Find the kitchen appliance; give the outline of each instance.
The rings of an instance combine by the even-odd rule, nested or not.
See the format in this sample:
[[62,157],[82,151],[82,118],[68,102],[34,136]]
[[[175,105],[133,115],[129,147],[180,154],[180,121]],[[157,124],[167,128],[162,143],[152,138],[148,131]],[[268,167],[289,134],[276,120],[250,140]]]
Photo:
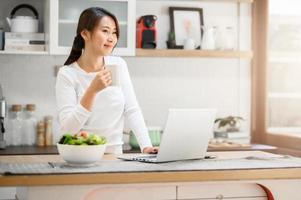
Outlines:
[[0,149],[5,149],[6,145],[4,137],[5,130],[4,125],[4,119],[6,115],[6,104],[5,99],[2,92],[2,88],[0,84]]
[[[36,9],[32,6],[28,4],[21,4],[13,8],[13,9],[10,14],[10,18],[7,17],[7,22],[10,27],[11,31],[11,32],[26,33],[34,33],[38,32],[38,13]],[[34,16],[15,16],[16,12],[21,9],[23,9],[24,8],[28,9],[33,12]]]
[[156,48],[157,42],[156,43],[157,37],[157,31],[156,24],[157,16],[153,15],[147,15],[140,17],[138,21],[137,22],[137,48],[153,49]]

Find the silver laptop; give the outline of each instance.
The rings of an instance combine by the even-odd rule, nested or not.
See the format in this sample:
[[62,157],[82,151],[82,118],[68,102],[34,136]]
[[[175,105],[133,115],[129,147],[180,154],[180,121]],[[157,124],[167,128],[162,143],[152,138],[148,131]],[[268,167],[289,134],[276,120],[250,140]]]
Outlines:
[[167,121],[165,127],[162,137],[160,147],[158,154],[124,154],[117,156],[119,159],[128,160],[134,160],[144,162],[149,162],[156,163],[192,159],[200,159],[205,158],[205,156],[211,136],[213,135],[213,129],[214,121],[216,113],[216,109],[170,109],[168,113]]

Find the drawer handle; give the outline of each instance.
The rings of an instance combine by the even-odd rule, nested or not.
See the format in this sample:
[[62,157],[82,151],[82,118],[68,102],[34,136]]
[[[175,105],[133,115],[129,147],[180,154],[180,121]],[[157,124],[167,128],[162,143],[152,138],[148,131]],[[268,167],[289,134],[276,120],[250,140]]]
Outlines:
[[267,199],[270,200],[275,200],[275,199],[272,193],[269,188],[268,188],[265,186],[261,184],[257,183],[257,185],[261,187],[265,192],[267,196]]
[[220,200],[224,199],[224,196],[221,194],[217,196],[216,199]]

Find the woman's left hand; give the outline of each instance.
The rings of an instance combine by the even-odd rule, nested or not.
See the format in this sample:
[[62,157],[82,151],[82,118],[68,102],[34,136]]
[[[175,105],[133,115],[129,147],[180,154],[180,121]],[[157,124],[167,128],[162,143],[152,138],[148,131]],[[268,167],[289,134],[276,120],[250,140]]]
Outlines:
[[143,153],[153,154],[157,154],[159,150],[159,147],[146,147],[143,149]]

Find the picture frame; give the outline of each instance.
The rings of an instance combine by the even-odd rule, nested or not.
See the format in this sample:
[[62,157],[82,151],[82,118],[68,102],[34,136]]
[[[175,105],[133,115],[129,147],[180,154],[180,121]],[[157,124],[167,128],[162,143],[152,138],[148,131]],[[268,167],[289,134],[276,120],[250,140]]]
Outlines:
[[202,8],[180,7],[169,7],[170,25],[170,32],[175,34],[174,35],[175,43],[174,48],[178,49],[182,49],[184,46],[185,42],[188,38],[193,40],[196,47],[196,48],[200,48],[202,35],[202,27],[204,23],[203,20],[203,10]]

